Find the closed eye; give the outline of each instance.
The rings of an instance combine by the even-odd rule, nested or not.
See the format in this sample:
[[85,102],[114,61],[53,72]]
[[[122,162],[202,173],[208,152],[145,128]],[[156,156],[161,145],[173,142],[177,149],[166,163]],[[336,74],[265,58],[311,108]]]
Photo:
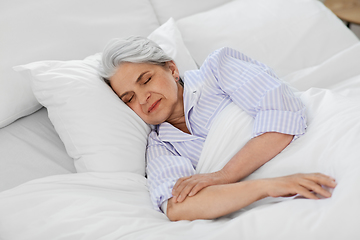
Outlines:
[[145,84],[147,84],[151,79],[151,77],[147,79],[144,83]]
[[130,103],[134,97],[134,95],[132,95],[129,100],[126,101],[126,103]]
[[134,96],[134,94],[128,94],[130,93],[127,94],[121,98],[122,101],[127,104],[131,102],[133,100]]

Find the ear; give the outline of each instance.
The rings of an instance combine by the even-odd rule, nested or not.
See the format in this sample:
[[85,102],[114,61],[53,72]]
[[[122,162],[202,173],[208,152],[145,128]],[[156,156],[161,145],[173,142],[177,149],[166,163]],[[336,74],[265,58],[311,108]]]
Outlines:
[[174,77],[174,79],[178,79],[176,80],[177,82],[180,78],[179,75],[179,71],[177,67],[177,66],[174,61],[168,61],[167,64],[171,72]]

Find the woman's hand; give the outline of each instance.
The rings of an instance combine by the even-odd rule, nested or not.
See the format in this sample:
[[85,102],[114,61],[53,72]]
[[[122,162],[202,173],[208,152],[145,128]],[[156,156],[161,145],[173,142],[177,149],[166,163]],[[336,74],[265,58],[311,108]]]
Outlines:
[[206,187],[213,185],[225,184],[230,183],[227,179],[226,174],[219,170],[218,172],[202,174],[196,174],[191,176],[179,178],[173,188],[172,193],[174,202],[183,202],[188,196],[190,197],[195,195],[201,190]]
[[274,178],[266,179],[266,191],[268,196],[273,197],[284,197],[293,196],[298,194],[310,199],[320,199],[314,194],[319,194],[326,198],[331,197],[331,193],[322,186],[333,188],[337,187],[334,179],[330,177],[320,173],[313,173],[311,174],[296,174],[283,177]]

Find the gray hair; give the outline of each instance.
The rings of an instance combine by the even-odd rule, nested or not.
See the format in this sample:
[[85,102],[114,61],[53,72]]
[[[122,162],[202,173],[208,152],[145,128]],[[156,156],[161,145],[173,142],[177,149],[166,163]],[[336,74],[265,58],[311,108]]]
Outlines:
[[112,39],[106,46],[102,54],[102,63],[100,67],[99,72],[100,76],[104,78],[105,82],[109,84],[109,78],[114,75],[121,63],[127,62],[136,63],[148,63],[160,65],[164,66],[166,62],[174,60],[168,56],[159,45],[152,41],[146,38],[138,36],[133,36],[123,39]]

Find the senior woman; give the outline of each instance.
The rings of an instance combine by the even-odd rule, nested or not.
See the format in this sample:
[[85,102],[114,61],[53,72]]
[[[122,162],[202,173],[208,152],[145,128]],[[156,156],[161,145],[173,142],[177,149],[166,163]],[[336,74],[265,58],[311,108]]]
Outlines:
[[[256,201],[269,196],[273,197],[290,196],[299,194],[307,198],[317,199],[316,193],[328,198],[332,194],[321,186],[332,187],[336,186],[335,180],[328,176],[319,173],[309,174],[297,174],[278,178],[240,181],[278,154],[294,140],[305,133],[306,125],[305,107],[287,86],[279,80],[270,68],[230,48],[222,48],[210,54],[200,69],[186,72],[184,79],[180,79],[179,71],[175,63],[157,44],[146,38],[138,37],[132,37],[125,39],[115,39],[106,46],[103,53],[101,75],[123,102],[128,106],[145,122],[154,126],[149,136],[146,156],[148,185],[154,208],[165,213],[170,220],[178,220],[213,219],[238,210]],[[204,174],[196,174],[195,170],[206,138],[215,117],[232,101],[254,118],[253,137],[220,171]]]

